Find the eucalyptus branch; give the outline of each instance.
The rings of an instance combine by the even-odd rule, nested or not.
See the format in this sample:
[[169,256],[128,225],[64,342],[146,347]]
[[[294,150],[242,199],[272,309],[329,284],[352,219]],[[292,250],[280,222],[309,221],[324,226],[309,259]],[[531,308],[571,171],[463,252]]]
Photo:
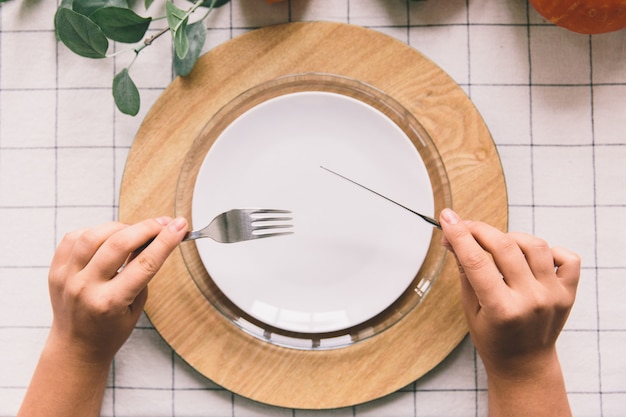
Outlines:
[[[175,50],[173,61],[175,73],[180,76],[186,76],[193,68],[201,52],[205,42],[207,29],[204,22],[213,9],[227,4],[230,0],[188,0],[192,5],[185,11],[174,5],[173,0],[165,0],[166,16],[154,18],[140,16],[129,6],[129,0],[62,0],[55,15],[55,31],[58,39],[75,53],[81,56],[95,59],[110,58],[132,51],[136,54],[131,63],[113,78],[113,94],[116,106],[125,114],[136,115],[139,110],[139,92],[128,72],[141,52],[158,38],[169,32],[171,32]],[[168,25],[151,36],[145,37],[152,22],[166,18]],[[110,41],[133,44],[134,46],[108,54]],[[207,7],[207,11],[202,17],[193,23],[189,23],[190,17],[201,7]],[[143,0],[146,10],[155,0]]]
[[143,41],[144,46],[142,47],[150,46],[153,42],[155,40],[166,33],[171,29],[167,28],[164,28],[159,32],[147,38]]

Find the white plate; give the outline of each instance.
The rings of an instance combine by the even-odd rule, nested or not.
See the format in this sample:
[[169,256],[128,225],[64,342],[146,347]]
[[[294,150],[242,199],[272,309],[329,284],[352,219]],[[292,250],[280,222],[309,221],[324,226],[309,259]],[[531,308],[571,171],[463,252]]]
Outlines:
[[215,215],[233,208],[260,207],[293,210],[295,229],[293,235],[223,245],[207,239],[196,241],[201,259],[214,282],[229,300],[246,313],[265,324],[291,332],[314,333],[334,332],[360,324],[376,316],[392,304],[407,288],[415,277],[426,255],[432,236],[432,227],[413,214],[320,168],[325,166],[357,181],[417,211],[432,216],[434,209],[433,191],[425,165],[415,147],[401,129],[380,111],[358,100],[337,93],[311,91],[287,94],[262,102],[241,115],[224,130],[210,149],[198,173],[192,200],[193,228],[204,227]]

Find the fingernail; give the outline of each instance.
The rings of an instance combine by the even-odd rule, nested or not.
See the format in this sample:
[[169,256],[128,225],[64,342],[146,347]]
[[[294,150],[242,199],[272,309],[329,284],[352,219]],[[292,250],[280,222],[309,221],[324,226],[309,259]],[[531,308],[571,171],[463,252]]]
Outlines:
[[169,227],[172,232],[179,232],[185,228],[187,227],[187,221],[182,217],[177,217],[177,218],[173,220],[169,223]]
[[442,211],[441,216],[442,218],[446,223],[454,225],[459,223],[460,219],[458,215],[452,210],[447,208]]
[[171,217],[167,216],[163,216],[155,219],[156,222],[163,226],[167,226],[172,220]]

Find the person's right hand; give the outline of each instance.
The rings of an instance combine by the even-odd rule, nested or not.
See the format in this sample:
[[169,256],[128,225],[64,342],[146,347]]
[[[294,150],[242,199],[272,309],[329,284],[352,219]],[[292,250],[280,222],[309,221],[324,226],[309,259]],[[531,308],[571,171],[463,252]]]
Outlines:
[[464,222],[451,210],[447,209],[442,212],[441,223],[444,235],[444,243],[456,256],[461,275],[462,291],[462,302],[472,339],[489,375],[498,375],[510,378],[532,377],[533,373],[548,365],[556,359],[555,343],[564,325],[574,301],[580,273],[580,258],[575,253],[563,248],[550,248],[545,241],[530,235],[519,233],[504,233],[482,222]]

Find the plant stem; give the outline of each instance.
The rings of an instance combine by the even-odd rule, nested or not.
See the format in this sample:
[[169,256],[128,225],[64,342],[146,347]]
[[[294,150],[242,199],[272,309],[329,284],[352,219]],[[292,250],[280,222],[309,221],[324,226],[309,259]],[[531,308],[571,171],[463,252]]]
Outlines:
[[[187,20],[201,5],[204,1],[205,0],[197,0],[192,6],[186,13],[185,15],[171,31],[175,32],[179,29],[183,22]],[[212,1],[209,7],[209,12],[214,8],[214,4],[215,4],[217,0],[212,0]],[[208,12],[205,16],[205,17],[208,16]]]
[[[123,53],[131,51],[131,50],[135,52],[135,56],[128,68],[134,63],[138,56],[141,51],[145,48],[149,46],[158,38],[171,30],[171,28],[167,27],[151,36],[146,38],[140,45],[133,48],[125,49],[106,56],[109,58],[114,57]],[[183,21],[196,11],[205,0],[197,0],[192,6],[186,13],[184,19],[181,20],[173,30],[178,30]],[[212,0],[207,12],[200,20],[206,19],[213,9],[215,4],[218,0]]]
[[154,40],[166,33],[170,30],[169,27],[163,29],[159,32],[147,38],[143,41],[143,45],[138,48],[140,50],[146,47],[147,46],[151,45]]
[[[148,46],[151,45],[154,40],[171,30],[169,27],[165,28],[159,32],[144,40],[142,45],[136,48],[135,52],[139,53],[143,49]],[[200,7],[204,0],[197,0],[193,5],[186,13],[184,19],[181,20],[174,29],[174,31],[178,30],[183,21],[186,19]],[[209,14],[212,11],[217,0],[212,0],[207,12],[200,20],[204,20]]]

